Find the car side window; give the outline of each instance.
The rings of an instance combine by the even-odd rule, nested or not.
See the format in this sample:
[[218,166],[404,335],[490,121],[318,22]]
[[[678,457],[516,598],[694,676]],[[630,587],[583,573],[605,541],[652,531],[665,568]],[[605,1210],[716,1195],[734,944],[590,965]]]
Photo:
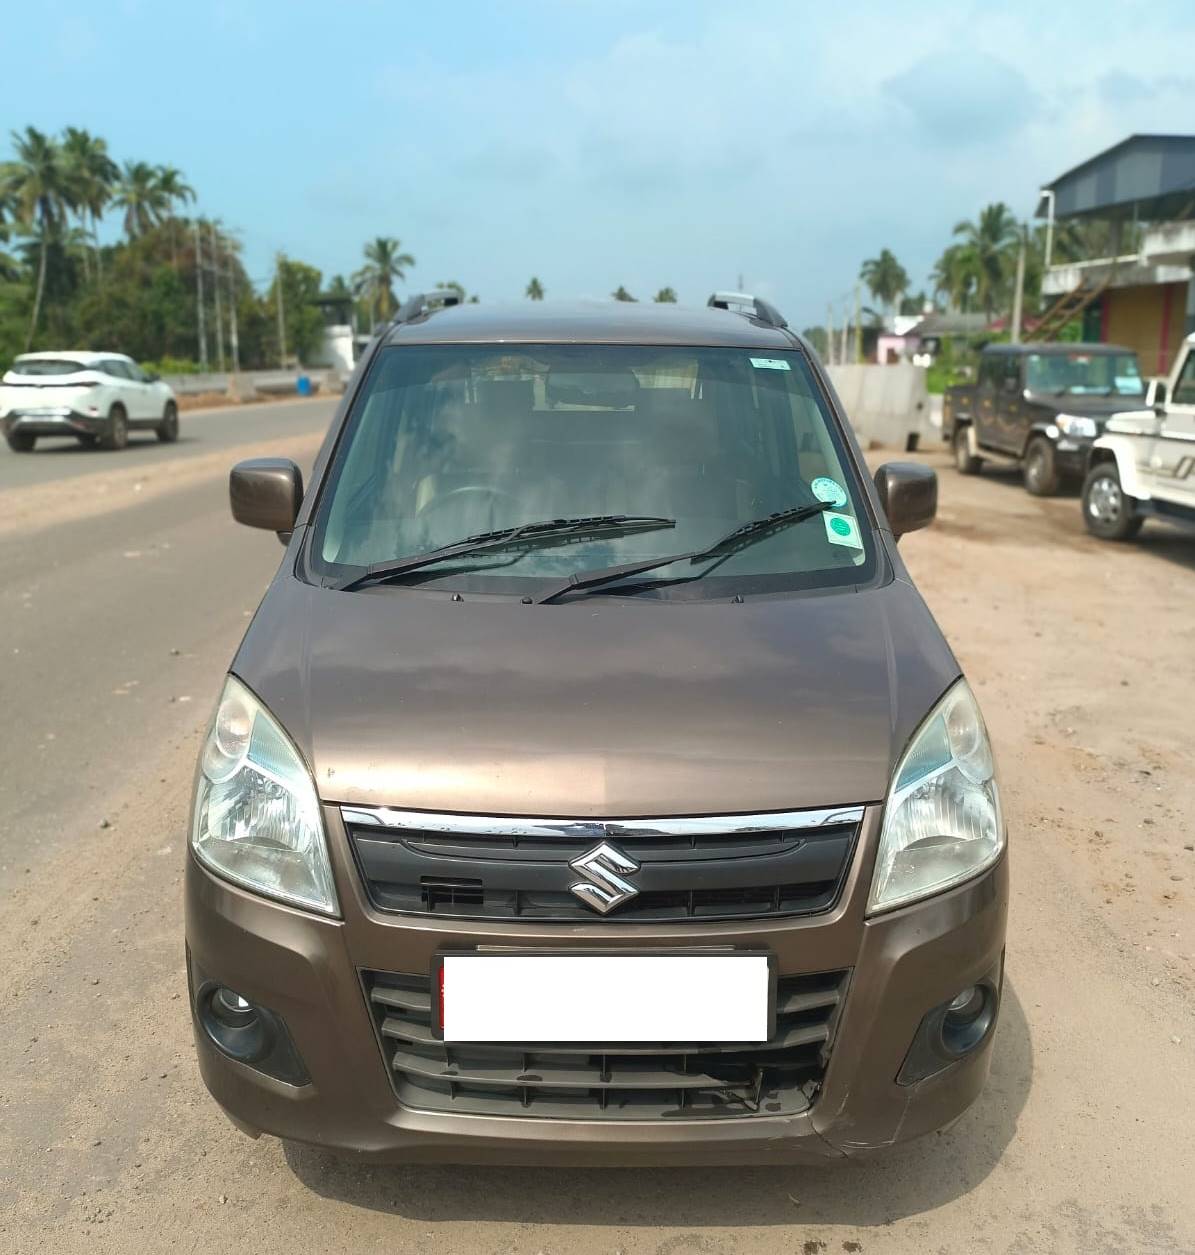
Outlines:
[[1007,354],[1004,359],[1001,384],[1007,391],[1014,392],[1019,390],[1020,368],[1020,357],[1015,354]]
[[1188,405],[1195,405],[1195,351],[1189,351],[1182,371],[1175,385],[1171,400],[1173,404]]
[[125,364],[129,377],[136,382],[144,383],[148,383],[148,377],[142,368],[136,362],[129,362]]
[[1003,368],[1002,355],[991,354],[981,357],[978,381],[980,387],[994,387],[998,385],[998,381]]
[[119,379],[124,380],[129,378],[125,364],[117,359],[107,359],[102,363],[102,368],[107,375]]

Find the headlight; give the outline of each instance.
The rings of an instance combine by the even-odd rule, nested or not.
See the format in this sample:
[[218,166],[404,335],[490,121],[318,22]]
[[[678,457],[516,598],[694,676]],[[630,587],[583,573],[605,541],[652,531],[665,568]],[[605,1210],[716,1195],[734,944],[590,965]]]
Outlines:
[[300,755],[275,719],[239,681],[229,676],[202,750],[190,839],[196,856],[216,873],[251,890],[302,907],[334,915],[339,912],[317,795],[310,775]]
[[1089,417],[1061,414],[1055,418],[1055,424],[1061,432],[1072,438],[1094,438],[1099,433],[1095,420]]
[[986,729],[969,685],[960,679],[933,710],[912,739],[897,766],[887,800],[868,909],[869,913],[884,911],[929,896],[978,874],[997,860],[1004,846],[1004,832],[993,760]]

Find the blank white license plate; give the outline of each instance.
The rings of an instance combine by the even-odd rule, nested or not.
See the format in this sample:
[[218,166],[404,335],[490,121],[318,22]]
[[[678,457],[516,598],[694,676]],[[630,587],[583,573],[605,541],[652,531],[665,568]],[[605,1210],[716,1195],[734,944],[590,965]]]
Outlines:
[[438,993],[443,1037],[448,1042],[595,1043],[698,1043],[763,1042],[770,1036],[774,1002],[770,956],[757,954],[713,955],[527,955],[473,954],[442,956],[433,989]]

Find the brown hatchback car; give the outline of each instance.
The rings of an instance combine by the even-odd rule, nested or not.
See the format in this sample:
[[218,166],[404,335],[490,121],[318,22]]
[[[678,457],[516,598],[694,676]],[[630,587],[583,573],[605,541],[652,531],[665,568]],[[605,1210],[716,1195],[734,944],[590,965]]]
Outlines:
[[785,1163],[843,1158],[925,1134],[953,1122],[982,1090],[1000,1005],[1008,887],[1005,832],[988,733],[957,663],[901,562],[895,539],[932,520],[937,490],[932,470],[890,463],[870,478],[841,406],[816,356],[765,301],[726,292],[701,309],[623,304],[489,308],[415,297],[375,341],[353,377],[304,492],[297,467],[280,459],[241,463],[230,477],[234,516],[282,535],[287,552],[234,660],[197,767],[186,882],[187,965],[200,1068],[211,1093],[239,1127],[381,1160],[583,1164]]

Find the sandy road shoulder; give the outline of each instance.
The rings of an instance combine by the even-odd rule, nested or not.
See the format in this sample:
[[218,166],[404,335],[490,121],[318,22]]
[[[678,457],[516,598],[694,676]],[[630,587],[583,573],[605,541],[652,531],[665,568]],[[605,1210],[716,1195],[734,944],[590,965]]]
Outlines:
[[176,457],[151,465],[109,470],[4,491],[0,513],[0,538],[16,533],[27,534],[44,528],[110,513],[175,491],[226,472],[237,461],[248,457],[287,456],[298,459],[314,456],[325,434],[320,431],[227,447],[201,456]]

